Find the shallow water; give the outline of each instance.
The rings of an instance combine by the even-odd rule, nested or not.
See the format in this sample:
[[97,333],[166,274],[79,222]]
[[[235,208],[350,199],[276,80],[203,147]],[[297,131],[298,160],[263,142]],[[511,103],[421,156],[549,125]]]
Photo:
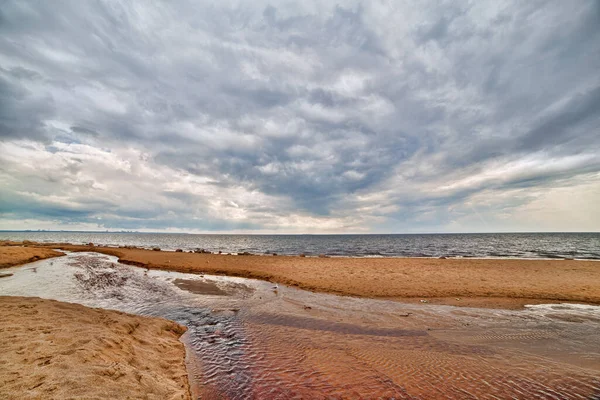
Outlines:
[[581,305],[538,305],[519,311],[464,308],[363,299],[313,293],[260,281],[238,278],[195,275],[145,269],[119,264],[114,257],[92,253],[73,253],[64,257],[45,260],[6,270],[14,275],[0,279],[0,295],[36,296],[174,320],[190,328],[183,338],[188,354],[188,368],[194,395],[206,399],[282,399],[297,398],[494,399],[600,399],[600,307]]

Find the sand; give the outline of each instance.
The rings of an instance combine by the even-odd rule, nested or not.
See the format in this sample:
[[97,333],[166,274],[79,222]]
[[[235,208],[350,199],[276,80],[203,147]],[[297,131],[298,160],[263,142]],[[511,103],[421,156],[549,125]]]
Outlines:
[[43,259],[60,256],[64,254],[48,248],[25,247],[15,246],[0,246],[0,268],[6,268]]
[[186,272],[236,276],[259,279],[295,286],[307,290],[362,297],[385,298],[403,301],[499,308],[518,308],[526,304],[573,302],[600,304],[600,263],[592,261],[566,260],[465,259],[397,258],[321,258],[290,256],[242,256],[188,253],[119,248],[52,244],[51,247],[74,251],[94,251],[116,256],[124,263],[150,268]]
[[[388,335],[377,334],[375,329],[351,330],[325,329],[313,320],[312,325],[303,323],[296,327],[283,322],[278,324],[245,323],[245,332],[251,339],[256,354],[260,354],[250,366],[254,380],[253,390],[257,398],[303,398],[318,399],[341,398],[368,399],[571,399],[594,399],[599,387],[598,368],[588,370],[566,363],[556,362],[556,358],[546,358],[529,352],[528,346],[540,345],[547,347],[558,344],[558,340],[542,339],[544,331],[519,332],[513,340],[510,335],[499,346],[485,329],[471,329],[458,333],[454,330],[442,332],[448,336],[440,340],[437,331],[426,331],[425,335],[410,334],[420,332],[393,328]],[[516,342],[524,343],[525,351],[518,351]],[[479,341],[468,334],[485,335]],[[412,318],[406,318],[408,324]]]
[[1,297],[0,298],[0,393],[0,399],[64,399],[75,398],[98,399],[190,399],[186,370],[184,362],[185,353],[183,345],[178,340],[185,328],[173,322],[162,319],[135,316],[114,311],[89,308],[79,305],[35,298]]

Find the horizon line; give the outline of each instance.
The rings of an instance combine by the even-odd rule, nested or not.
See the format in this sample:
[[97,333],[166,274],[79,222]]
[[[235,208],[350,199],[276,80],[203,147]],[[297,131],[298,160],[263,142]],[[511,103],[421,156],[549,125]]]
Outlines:
[[342,235],[354,236],[377,235],[434,235],[489,234],[563,234],[567,233],[578,234],[600,234],[600,231],[490,231],[468,232],[414,232],[400,233],[396,232],[378,233],[234,233],[212,232],[204,232],[200,233],[188,232],[140,231],[118,230],[86,231],[88,230],[45,230],[39,229],[17,230],[4,230],[0,229],[0,233],[8,233],[12,232],[19,233],[73,233],[116,234],[167,234],[190,235],[258,235],[272,236],[281,235],[293,236]]

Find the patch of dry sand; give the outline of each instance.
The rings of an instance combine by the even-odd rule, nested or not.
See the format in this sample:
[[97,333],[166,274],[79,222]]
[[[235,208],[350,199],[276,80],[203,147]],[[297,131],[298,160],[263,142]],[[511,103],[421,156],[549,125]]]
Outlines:
[[71,398],[102,399],[190,399],[186,369],[184,363],[185,353],[183,345],[178,339],[186,329],[173,322],[162,319],[135,316],[115,311],[89,308],[79,305],[35,298],[1,296],[0,304],[0,399],[66,399]]
[[47,248],[30,247],[10,246],[0,246],[0,268],[6,268],[18,265],[36,261],[43,259],[65,255],[63,253]]

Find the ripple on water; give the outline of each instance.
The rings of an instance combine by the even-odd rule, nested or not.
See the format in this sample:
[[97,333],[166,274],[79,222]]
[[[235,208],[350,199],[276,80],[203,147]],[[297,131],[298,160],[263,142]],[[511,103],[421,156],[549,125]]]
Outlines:
[[255,396],[271,395],[273,385],[279,386],[278,398],[295,395],[311,398],[335,397],[420,399],[439,398],[589,398],[600,389],[598,375],[522,353],[476,345],[457,345],[429,336],[391,336],[355,335],[328,330],[324,331],[277,325],[267,325],[249,323],[247,331],[255,352],[266,355],[253,364]]

